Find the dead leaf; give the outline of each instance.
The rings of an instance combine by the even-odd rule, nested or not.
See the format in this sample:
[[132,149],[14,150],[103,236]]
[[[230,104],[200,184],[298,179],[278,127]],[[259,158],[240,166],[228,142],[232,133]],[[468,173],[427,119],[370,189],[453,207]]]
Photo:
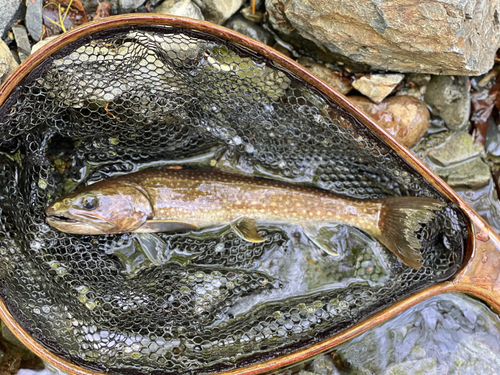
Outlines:
[[107,1],[103,1],[105,2],[100,2],[96,10],[94,15],[93,20],[97,20],[108,17],[111,15],[111,6],[109,2]]
[[43,22],[46,28],[47,36],[57,35],[74,27],[87,22],[87,15],[83,6],[81,0],[43,0]]
[[500,82],[499,77],[497,74],[496,83],[488,90],[484,90],[473,92],[471,95],[472,112],[471,121],[476,131],[476,137],[475,142],[484,144],[486,140],[486,135],[488,128],[488,120],[492,114],[494,107],[500,108],[500,99],[498,95],[500,88]]

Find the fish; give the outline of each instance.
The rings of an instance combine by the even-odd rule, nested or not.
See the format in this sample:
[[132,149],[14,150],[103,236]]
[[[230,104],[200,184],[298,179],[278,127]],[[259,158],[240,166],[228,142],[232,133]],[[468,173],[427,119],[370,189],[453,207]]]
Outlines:
[[381,242],[407,266],[418,269],[422,267],[421,244],[418,237],[419,230],[434,218],[437,211],[445,207],[446,203],[428,197],[389,197],[377,199],[358,199],[338,195],[322,189],[269,179],[223,172],[216,169],[152,168],[104,180],[78,189],[56,200],[46,208],[47,224],[65,233],[90,235],[104,235],[131,232],[146,233],[191,231],[221,225],[229,225],[234,232],[246,241],[261,242],[267,240],[259,235],[257,223],[288,224],[299,224],[308,238],[320,248],[332,254],[337,254],[318,228],[333,223],[343,224],[355,227]]

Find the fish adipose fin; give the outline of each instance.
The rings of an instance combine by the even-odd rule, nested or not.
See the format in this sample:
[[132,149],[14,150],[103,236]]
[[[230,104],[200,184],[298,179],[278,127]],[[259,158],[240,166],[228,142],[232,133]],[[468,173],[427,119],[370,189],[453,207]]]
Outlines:
[[320,226],[312,224],[302,224],[301,226],[306,237],[318,247],[327,253],[334,256],[340,255],[333,249],[333,245],[331,240],[332,234],[327,226]]
[[135,230],[133,232],[144,233],[172,232],[191,231],[199,229],[196,225],[179,221],[171,220],[147,220],[144,224]]
[[443,208],[446,204],[435,199],[422,197],[390,197],[379,200],[384,204],[380,214],[379,225],[380,233],[374,236],[401,260],[406,265],[418,269],[422,267],[421,244],[417,234],[422,227],[436,217],[434,212]]
[[242,217],[235,220],[231,223],[231,227],[234,232],[240,237],[245,240],[251,242],[262,242],[267,240],[260,236],[258,232],[257,224],[255,220],[247,217]]

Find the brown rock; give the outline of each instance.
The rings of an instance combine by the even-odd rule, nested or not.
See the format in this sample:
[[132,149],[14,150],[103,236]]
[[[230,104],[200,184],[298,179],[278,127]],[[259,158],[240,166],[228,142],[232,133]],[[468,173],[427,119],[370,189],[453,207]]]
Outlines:
[[318,63],[312,59],[305,57],[298,58],[298,62],[306,68],[312,73],[320,78],[330,85],[333,88],[345,95],[351,91],[352,87],[351,82],[349,78],[343,76],[341,72],[338,72],[330,69],[323,65]]
[[280,34],[288,36],[297,33],[312,41],[323,49],[331,53],[344,55],[354,61],[368,64],[375,68],[403,72],[417,72],[437,74],[478,75],[486,72],[493,66],[494,58],[500,39],[499,1],[495,0],[478,1],[474,0],[429,0],[424,2],[417,0],[374,1],[370,0],[266,0],[266,6],[271,24]]
[[374,103],[367,98],[358,96],[351,96],[347,98],[399,142],[409,148],[414,146],[422,137],[430,127],[430,115],[428,110],[423,102],[413,97],[407,96],[398,96],[390,97],[378,104]]

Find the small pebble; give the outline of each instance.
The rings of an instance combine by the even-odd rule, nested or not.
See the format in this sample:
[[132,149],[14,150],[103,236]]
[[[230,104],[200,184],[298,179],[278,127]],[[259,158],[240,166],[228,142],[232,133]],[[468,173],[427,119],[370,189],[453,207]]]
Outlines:
[[389,95],[394,89],[403,79],[405,75],[399,74],[388,74],[378,75],[374,74],[372,75],[365,75],[360,78],[355,80],[352,84],[354,88],[364,95],[370,98],[374,103],[379,103]]

